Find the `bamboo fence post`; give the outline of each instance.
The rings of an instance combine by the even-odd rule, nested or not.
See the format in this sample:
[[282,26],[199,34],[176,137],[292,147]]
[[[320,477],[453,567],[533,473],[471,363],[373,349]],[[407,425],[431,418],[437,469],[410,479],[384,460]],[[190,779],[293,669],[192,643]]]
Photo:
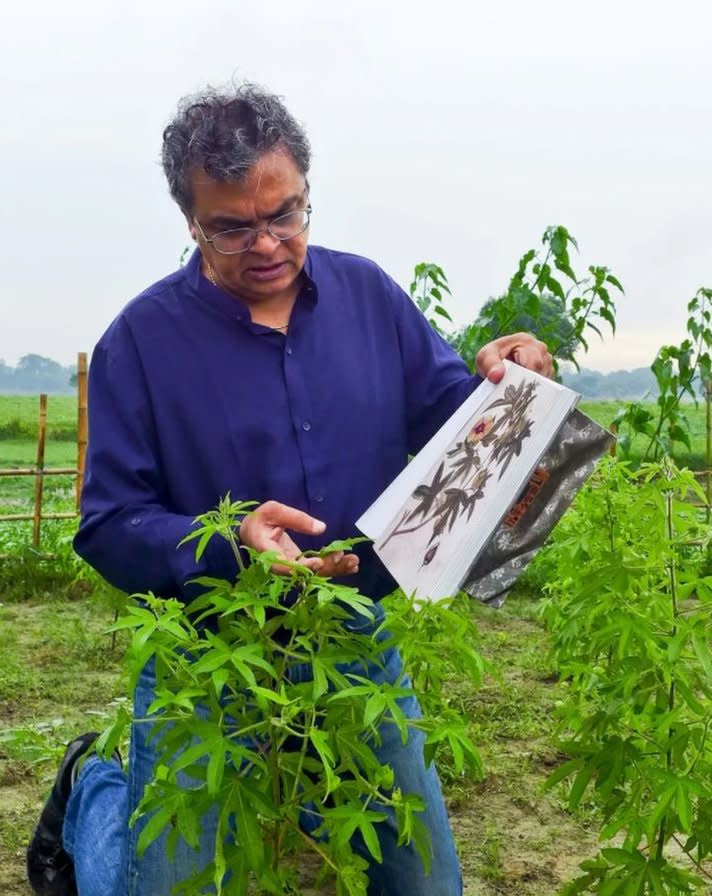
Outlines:
[[44,465],[46,434],[47,402],[47,395],[43,393],[40,397],[36,470],[35,479],[35,487],[32,544],[35,549],[39,548],[42,514],[43,485],[44,477]]
[[76,511],[80,514],[80,507],[81,495],[84,477],[88,427],[87,378],[87,353],[78,353],[77,368],[78,421],[77,438],[77,469],[76,492]]
[[614,440],[611,445],[609,451],[610,456],[615,457],[617,452],[617,441],[618,425],[615,423],[610,423],[609,430],[614,437]]

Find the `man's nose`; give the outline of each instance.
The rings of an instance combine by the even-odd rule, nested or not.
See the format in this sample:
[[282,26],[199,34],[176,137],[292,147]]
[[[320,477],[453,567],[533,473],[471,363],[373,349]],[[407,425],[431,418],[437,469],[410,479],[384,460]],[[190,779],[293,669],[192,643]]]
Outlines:
[[280,240],[270,234],[266,228],[258,231],[256,235],[255,240],[251,248],[252,252],[265,253],[271,253]]

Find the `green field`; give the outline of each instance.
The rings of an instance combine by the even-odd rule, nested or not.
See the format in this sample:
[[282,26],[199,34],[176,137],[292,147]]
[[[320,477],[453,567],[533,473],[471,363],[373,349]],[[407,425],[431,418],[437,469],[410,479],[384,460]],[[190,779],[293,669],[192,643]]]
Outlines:
[[[0,396],[0,468],[30,468],[36,465],[39,404],[39,396],[13,396]],[[45,467],[76,468],[77,462],[77,405],[76,396],[49,396],[47,407],[47,435],[44,460]],[[32,513],[34,506],[35,476],[2,477],[0,479],[0,516]],[[72,512],[75,507],[75,477],[71,475],[46,475],[43,481],[43,512]],[[31,522],[0,522],[0,556],[30,544],[31,536]],[[66,529],[66,523],[47,520],[42,523],[42,549],[48,551]]]
[[[0,396],[0,467],[29,467],[35,464],[37,449],[37,421],[39,402],[38,396]],[[48,400],[48,437],[45,450],[45,467],[75,467],[77,460],[76,437],[76,396],[50,396]],[[16,478],[0,477],[0,514],[30,512],[34,498],[34,479],[30,477]],[[689,406],[684,409],[690,423],[692,447],[691,453],[682,447],[675,458],[680,464],[698,470],[705,469],[705,407],[696,408]],[[74,504],[73,477],[46,476],[44,487],[44,508],[60,511],[72,511]],[[583,411],[604,426],[609,426],[623,403],[618,401],[583,401],[580,406]],[[639,437],[633,442],[633,457],[639,456],[646,448],[646,439]]]
[[[694,470],[705,470],[706,444],[706,409],[704,404],[700,403],[698,407],[691,405],[684,405],[682,411],[689,424],[691,447],[690,452],[683,446],[676,446],[675,459],[680,466],[687,466]],[[578,407],[586,414],[604,426],[609,427],[618,412],[626,403],[621,401],[596,401],[582,400]],[[638,457],[647,449],[648,441],[645,437],[640,436],[633,440],[632,451],[633,460]],[[656,407],[654,403],[646,403],[644,406],[652,410]]]
[[[35,479],[32,475],[21,477],[0,477],[0,514],[17,513],[25,512],[23,508],[31,509],[34,498]],[[0,468],[27,468],[35,466],[37,446],[34,440],[0,439]],[[51,503],[54,509],[60,510],[64,509],[71,510],[71,506],[65,508],[53,505],[73,502],[74,476],[52,475],[44,478],[43,506],[48,507]],[[77,460],[77,450],[76,443],[72,441],[47,441],[45,451],[45,468],[76,468]]]
[[[16,439],[37,439],[39,408],[39,396],[27,395],[0,395],[0,441],[7,438]],[[47,402],[47,436],[49,440],[76,440],[77,424],[77,399],[75,395],[49,395]]]

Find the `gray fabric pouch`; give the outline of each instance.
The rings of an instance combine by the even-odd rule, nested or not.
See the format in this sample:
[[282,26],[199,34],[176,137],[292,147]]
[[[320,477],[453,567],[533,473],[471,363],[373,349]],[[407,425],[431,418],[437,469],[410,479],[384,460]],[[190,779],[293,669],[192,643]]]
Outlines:
[[593,471],[598,460],[614,443],[614,435],[576,409],[571,413],[542,457],[532,475],[515,502],[504,517],[492,538],[478,556],[460,588],[484,603],[497,607],[502,605],[507,593],[537,551],[541,547],[584,483]]

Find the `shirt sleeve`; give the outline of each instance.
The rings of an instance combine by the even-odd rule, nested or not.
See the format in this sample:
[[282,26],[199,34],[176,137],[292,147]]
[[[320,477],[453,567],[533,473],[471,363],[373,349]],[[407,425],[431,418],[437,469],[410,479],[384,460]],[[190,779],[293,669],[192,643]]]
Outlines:
[[480,376],[471,374],[465,362],[435,329],[400,287],[389,278],[404,374],[407,406],[408,450],[411,455],[417,453],[482,381]]
[[81,503],[82,518],[74,542],[75,551],[114,586],[129,593],[152,592],[160,596],[177,596],[187,600],[196,594],[198,589],[188,584],[189,580],[202,575],[233,579],[236,573],[236,563],[228,542],[216,537],[211,540],[200,562],[196,562],[194,540],[179,548],[178,544],[195,526],[193,517],[171,511],[151,405],[150,394],[129,327],[120,317],[112,326],[94,351],[90,368],[88,409],[89,433],[86,468]]

